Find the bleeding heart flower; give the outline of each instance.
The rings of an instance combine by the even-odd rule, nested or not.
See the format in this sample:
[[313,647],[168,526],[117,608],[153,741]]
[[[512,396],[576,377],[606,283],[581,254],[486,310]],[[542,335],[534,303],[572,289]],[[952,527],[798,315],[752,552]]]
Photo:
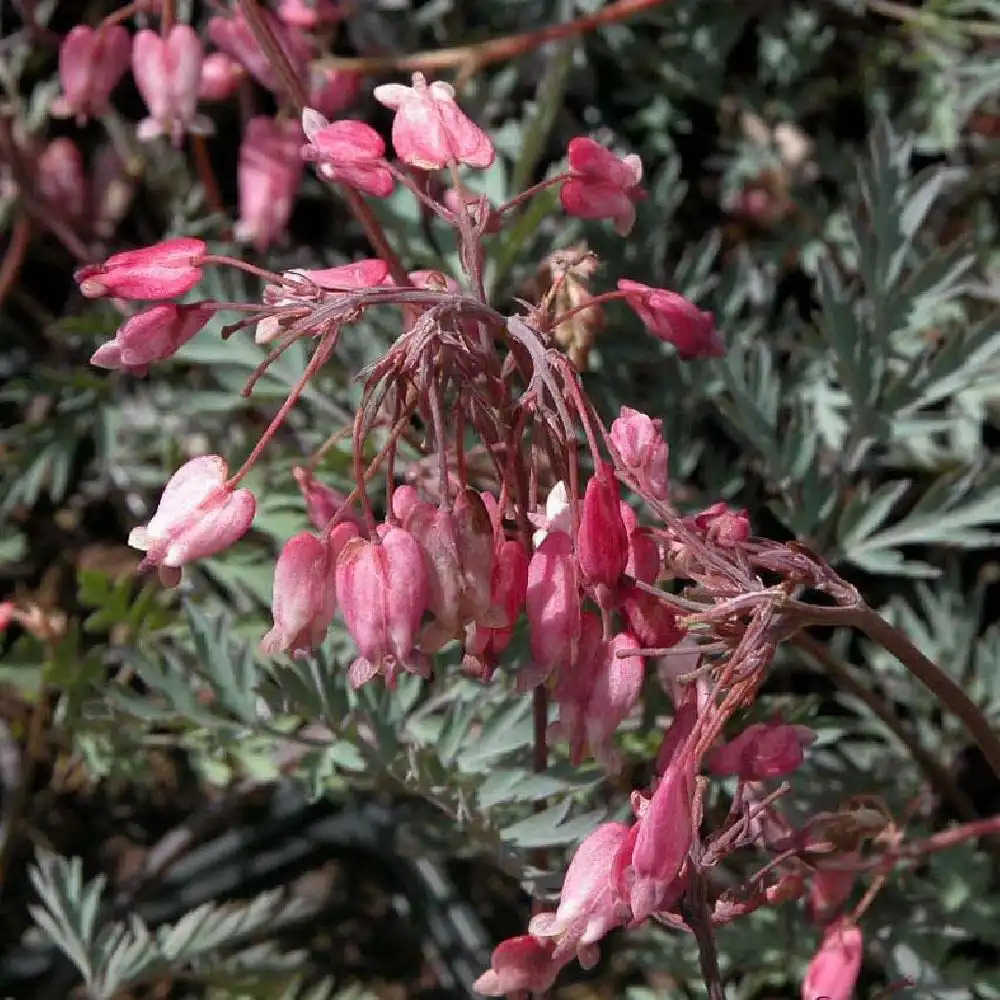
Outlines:
[[612,219],[619,235],[629,235],[635,220],[635,202],[646,195],[639,186],[642,178],[642,162],[637,155],[629,155],[621,159],[590,138],[578,137],[570,141],[568,148],[570,176],[560,188],[560,200],[565,211],[570,215],[586,219]]
[[716,328],[713,315],[699,309],[681,295],[665,289],[654,288],[628,279],[619,279],[617,288],[626,293],[626,302],[636,313],[650,332],[661,341],[673,344],[681,358],[688,359],[699,357],[721,357],[725,352],[725,346]]

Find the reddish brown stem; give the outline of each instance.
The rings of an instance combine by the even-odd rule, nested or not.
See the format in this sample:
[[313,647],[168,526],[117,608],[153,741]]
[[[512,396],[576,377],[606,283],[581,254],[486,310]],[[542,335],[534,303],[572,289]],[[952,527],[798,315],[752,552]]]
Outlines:
[[3,303],[17,279],[25,258],[30,240],[30,222],[27,214],[21,213],[16,216],[12,227],[10,240],[0,265],[0,306]]
[[582,35],[604,25],[619,21],[662,4],[666,0],[618,0],[598,11],[561,24],[551,25],[532,31],[472,44],[402,56],[382,56],[351,58],[333,57],[322,61],[321,65],[339,70],[370,74],[455,69],[475,70],[493,63],[509,60],[538,48],[546,43]]

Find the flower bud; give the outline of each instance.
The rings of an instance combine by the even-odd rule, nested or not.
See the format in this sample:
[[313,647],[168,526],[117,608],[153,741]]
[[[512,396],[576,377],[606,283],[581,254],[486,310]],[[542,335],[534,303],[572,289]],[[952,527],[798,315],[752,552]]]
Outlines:
[[581,609],[572,539],[565,532],[555,531],[548,534],[532,556],[529,564],[526,594],[526,607],[534,669],[527,673],[525,683],[538,683],[548,677],[554,669],[574,662],[581,625]]
[[247,489],[234,490],[226,485],[227,465],[220,456],[208,455],[190,460],[174,473],[166,485],[154,515],[145,527],[134,528],[129,536],[129,545],[147,553],[140,564],[140,570],[155,566],[161,567],[160,575],[165,585],[175,585],[180,579],[179,567],[220,552],[242,537],[249,529],[255,513],[255,498]]
[[318,110],[306,107],[302,115],[302,128],[308,143],[300,148],[303,159],[317,164],[316,171],[323,180],[344,184],[376,197],[386,197],[393,191],[394,178],[385,160],[385,144],[377,132],[363,122],[351,120],[329,122]]
[[260,650],[270,656],[286,650],[294,657],[304,656],[320,645],[332,622],[336,609],[336,594],[333,575],[334,560],[331,545],[308,532],[303,532],[289,540],[283,548],[275,568],[272,605],[274,626],[261,640]]
[[598,603],[602,608],[609,608],[627,564],[629,551],[627,532],[621,516],[618,486],[610,466],[601,462],[587,486],[583,502],[577,541],[577,554],[584,581],[592,588]]
[[662,420],[654,419],[639,411],[623,406],[619,417],[612,422],[610,433],[611,440],[625,468],[635,477],[641,490],[646,491],[652,498],[666,500],[668,493],[668,446],[662,435]]
[[83,25],[75,26],[62,41],[59,52],[59,74],[62,93],[53,106],[53,113],[59,117],[74,117],[81,126],[88,118],[103,113],[107,108],[109,96],[129,66],[131,45],[127,29],[120,24],[94,28]]
[[138,249],[115,254],[101,264],[88,265],[77,270],[74,275],[82,294],[89,299],[108,296],[126,299],[164,299],[187,294],[201,278],[201,262],[206,252],[206,244],[198,238],[181,237]]
[[412,86],[385,84],[375,88],[374,95],[377,101],[396,111],[392,129],[393,144],[398,157],[410,166],[430,170],[461,163],[472,167],[483,168],[490,166],[495,158],[494,146],[488,136],[464,114],[454,99],[454,87],[441,81],[435,81],[428,85],[422,74],[416,71],[412,78]]
[[216,311],[214,304],[196,303],[188,305],[162,304],[151,307],[127,319],[117,330],[114,339],[100,346],[90,358],[90,363],[101,368],[122,370],[138,376],[145,376],[151,363],[170,358],[202,329]]
[[747,781],[757,781],[786,776],[794,771],[804,760],[803,748],[814,740],[814,734],[806,727],[797,725],[754,723],[733,740],[713,750],[706,758],[706,768],[717,776],[736,775]]
[[820,996],[832,1000],[850,1000],[860,971],[863,954],[863,940],[860,928],[844,920],[828,926],[819,949],[810,962],[802,986],[802,1000],[817,1000]]
[[654,288],[628,279],[619,279],[617,288],[626,293],[626,300],[652,334],[661,341],[673,344],[682,360],[700,357],[721,357],[725,352],[725,347],[716,328],[713,315],[699,309],[681,295],[665,289]]

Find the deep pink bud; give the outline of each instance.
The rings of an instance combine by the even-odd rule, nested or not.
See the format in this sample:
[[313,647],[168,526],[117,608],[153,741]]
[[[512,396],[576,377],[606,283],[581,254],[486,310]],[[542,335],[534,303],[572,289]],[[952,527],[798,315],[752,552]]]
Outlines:
[[206,251],[206,244],[201,239],[181,237],[138,249],[115,254],[101,264],[88,265],[77,270],[74,275],[82,294],[88,298],[110,296],[126,299],[163,299],[182,295],[191,290],[201,277],[201,263]]
[[234,230],[237,239],[251,243],[258,252],[263,252],[283,231],[291,214],[294,199],[302,174],[302,162],[299,156],[300,137],[298,123],[257,116],[246,123],[240,147],[238,173],[239,217]]
[[736,775],[746,781],[757,781],[786,776],[793,772],[804,760],[803,748],[811,744],[815,737],[807,727],[797,725],[754,723],[734,739],[710,752],[706,758],[706,768],[717,776]]
[[212,101],[222,101],[232,96],[246,75],[242,66],[234,59],[222,52],[214,52],[204,56],[202,63],[198,94],[198,99]]
[[654,419],[639,411],[623,406],[620,415],[611,425],[610,436],[624,466],[636,479],[640,489],[656,499],[665,500],[668,494],[668,446],[662,435],[662,420]]
[[177,143],[185,132],[205,133],[211,130],[211,122],[196,113],[201,77],[203,54],[202,43],[196,32],[189,25],[175,24],[166,38],[151,30],[141,30],[133,38],[132,65],[134,80],[151,114],[139,124],[137,135],[140,140],[149,140],[165,133]]
[[[347,499],[346,495],[334,488],[320,482],[305,468],[296,466],[292,471],[306,504],[307,514],[311,522],[318,531],[323,531],[331,519],[339,513]],[[356,511],[350,510],[344,520],[354,523],[358,528],[360,534],[364,535],[361,518]]]
[[186,305],[162,304],[151,307],[127,319],[117,330],[114,339],[97,348],[89,362],[97,367],[126,371],[137,376],[145,376],[151,363],[169,358],[198,333],[216,312],[216,306],[203,303]]
[[836,922],[827,929],[819,949],[810,962],[802,986],[802,1000],[816,1000],[821,997],[831,1000],[850,1000],[860,971],[863,954],[863,940],[860,928],[845,921]]
[[586,219],[612,219],[619,235],[629,235],[635,220],[635,201],[646,195],[639,186],[642,178],[642,161],[634,153],[621,159],[590,138],[578,137],[569,142],[568,155],[571,176],[560,188],[560,200],[567,214]]
[[555,531],[549,533],[533,554],[529,564],[526,594],[526,608],[534,670],[527,672],[526,683],[538,683],[548,677],[553,670],[574,662],[581,625],[581,609],[572,539],[565,532]]
[[[218,48],[241,64],[261,85],[277,94],[282,93],[282,82],[271,61],[259,46],[253,31],[241,12],[237,12],[234,17],[216,16],[209,20],[207,28],[208,37]],[[288,59],[297,78],[304,81],[311,52],[309,40],[301,31],[282,24],[271,12],[260,6],[258,16],[266,20],[272,33]]]
[[370,258],[332,267],[319,269],[297,269],[293,273],[307,278],[322,289],[330,291],[350,291],[376,287],[382,284],[388,275],[388,265],[380,258]]
[[104,26],[96,29],[81,24],[70,31],[59,46],[59,71],[62,93],[53,106],[53,113],[59,117],[75,117],[78,124],[83,124],[87,118],[103,113],[107,107],[109,96],[129,66],[131,47],[128,31],[121,25]]
[[323,180],[345,184],[377,197],[385,197],[393,191],[394,179],[385,159],[385,144],[377,132],[363,122],[348,120],[330,122],[314,108],[305,108],[302,115],[302,128],[308,143],[301,148],[302,159],[315,163],[317,173]]
[[56,214],[77,224],[85,217],[87,205],[87,184],[82,156],[76,144],[70,138],[57,138],[48,143],[36,161],[36,173],[38,192]]
[[596,945],[607,933],[622,923],[621,913],[613,898],[610,874],[614,858],[629,834],[630,827],[624,823],[610,822],[599,826],[580,843],[566,872],[557,911],[535,914],[529,925],[529,931],[534,937],[555,942],[554,960],[576,954],[585,969],[595,965],[598,957]]
[[594,475],[588,483],[583,501],[577,540],[577,554],[584,581],[593,589],[598,604],[603,608],[610,607],[621,577],[625,570],[629,554],[628,535],[621,515],[618,485],[612,468],[605,463],[599,463]]
[[681,359],[700,357],[721,357],[725,352],[725,346],[716,328],[713,315],[699,309],[681,295],[665,289],[655,288],[627,279],[619,279],[617,288],[626,293],[626,302],[635,311],[646,327],[657,339],[674,345]]
[[314,109],[327,118],[337,115],[356,103],[361,89],[361,76],[354,72],[313,66],[310,71],[310,84],[308,100],[308,106]]
[[388,84],[375,87],[374,94],[377,101],[396,111],[392,131],[393,144],[398,157],[411,166],[427,170],[442,168],[453,162],[483,169],[491,165],[495,157],[494,147],[488,136],[466,116],[455,101],[453,86],[437,80],[428,85],[423,75],[417,71],[412,78],[412,86]]
[[347,628],[358,647],[360,655],[351,665],[348,676],[352,686],[357,687],[382,672],[390,686],[395,684],[400,667],[423,674],[428,672],[427,660],[414,650],[428,598],[428,582],[420,547],[408,531],[390,526],[380,538],[372,541],[353,539],[346,544],[337,558],[335,574],[337,597]]
[[275,568],[272,605],[274,626],[260,641],[261,651],[271,656],[287,650],[293,657],[304,656],[320,645],[333,620],[336,609],[336,594],[333,574],[334,558],[331,545],[308,532],[304,532],[290,539],[283,548]]
[[220,552],[242,537],[250,528],[255,512],[255,497],[246,489],[234,490],[226,485],[227,465],[220,456],[210,455],[191,459],[175,472],[166,485],[155,513],[146,526],[134,528],[129,536],[129,545],[147,553],[140,564],[140,570],[159,565],[161,578],[166,585],[175,585],[180,579],[179,568],[188,563]]
[[665,907],[687,857],[694,833],[693,812],[694,768],[680,753],[671,760],[629,838],[619,851],[614,867],[616,895],[628,904],[634,922],[638,923]]
[[750,526],[747,510],[733,511],[723,502],[718,502],[700,513],[693,518],[694,525],[704,536],[709,541],[728,547],[737,545],[747,540],[750,536]]
[[508,996],[531,992],[544,993],[552,986],[561,968],[570,960],[571,956],[567,956],[561,961],[553,961],[551,945],[541,942],[531,935],[527,934],[504,940],[494,951],[491,957],[491,968],[482,974],[472,986],[478,994],[489,996]]

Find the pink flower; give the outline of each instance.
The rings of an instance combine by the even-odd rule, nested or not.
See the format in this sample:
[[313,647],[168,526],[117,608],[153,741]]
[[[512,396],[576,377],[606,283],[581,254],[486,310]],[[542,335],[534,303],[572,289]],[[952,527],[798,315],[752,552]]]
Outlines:
[[700,513],[693,518],[694,525],[704,536],[707,540],[723,546],[731,547],[746,541],[750,536],[750,525],[746,509],[734,512],[723,502],[718,502]]
[[162,304],[151,307],[127,319],[118,329],[114,338],[97,349],[90,359],[90,363],[98,367],[126,371],[137,376],[145,376],[151,363],[172,357],[179,349],[201,330],[217,310],[213,305],[197,303],[188,305]]
[[863,941],[861,929],[845,920],[836,923],[827,928],[821,945],[809,964],[802,986],[802,1000],[817,1000],[822,997],[832,1000],[850,1000],[860,971],[863,954]]
[[[216,16],[209,20],[207,28],[208,37],[219,49],[237,61],[264,87],[278,94],[282,93],[282,83],[270,60],[261,49],[252,30],[241,12],[232,17]],[[311,54],[310,41],[298,29],[286,26],[260,4],[257,14],[266,20],[279,45],[287,57],[297,77],[305,81],[307,67]]]
[[706,758],[706,766],[714,775],[736,775],[746,781],[757,781],[786,776],[797,769],[804,759],[803,749],[814,741],[814,735],[807,727],[795,725],[754,723],[734,739],[710,752]]
[[318,67],[312,67],[310,71],[310,80],[308,104],[322,115],[329,118],[338,114],[352,105],[357,101],[361,88],[361,76],[355,72]]
[[179,568],[193,561],[213,555],[230,546],[249,530],[255,514],[255,498],[247,489],[234,490],[226,485],[228,466],[220,456],[209,455],[192,459],[179,468],[167,483],[153,517],[146,526],[134,528],[129,535],[129,545],[147,553],[138,568],[160,567],[160,578],[166,586],[176,585],[180,578]]
[[488,511],[480,496],[470,488],[459,493],[451,509],[438,508],[420,501],[410,506],[403,524],[420,545],[429,584],[428,608],[435,620],[424,627],[420,644],[423,652],[436,653],[448,640],[460,637],[468,624],[477,623],[487,627],[502,627],[509,624],[502,609],[493,605],[491,589],[494,552],[494,534]]
[[561,961],[553,960],[553,947],[528,934],[504,940],[494,951],[491,957],[491,968],[482,974],[473,985],[473,989],[480,994],[488,996],[503,996],[516,995],[529,992],[544,993],[552,986],[561,968],[571,959],[569,955]]
[[567,214],[586,219],[612,219],[619,235],[629,235],[635,220],[635,201],[645,196],[639,185],[642,178],[642,163],[637,155],[629,155],[621,159],[590,138],[578,137],[569,142],[568,155],[571,177],[560,187],[560,200]]
[[556,943],[551,956],[552,961],[564,960],[564,956],[576,955],[584,969],[595,965],[599,956],[597,942],[622,923],[622,916],[614,900],[609,876],[614,858],[629,834],[629,825],[617,822],[603,823],[580,843],[566,872],[557,911],[537,914],[530,921],[529,932],[533,937]]
[[605,463],[600,463],[587,485],[583,501],[577,540],[577,554],[583,579],[593,591],[598,604],[603,608],[610,608],[621,577],[625,570],[629,554],[628,535],[621,516],[618,485],[612,467]]
[[177,144],[185,132],[205,133],[211,130],[210,120],[196,113],[202,71],[203,47],[197,34],[189,25],[175,24],[166,39],[153,30],[141,30],[133,39],[132,64],[134,79],[151,115],[139,124],[137,135],[140,140],[149,140],[166,133]]
[[333,576],[335,557],[331,544],[306,531],[290,539],[283,548],[275,568],[272,603],[274,626],[261,640],[260,647],[265,654],[272,655],[288,650],[293,657],[304,656],[320,645],[333,620],[336,609],[336,594]]
[[240,216],[234,230],[237,239],[251,243],[258,252],[263,252],[285,228],[291,213],[294,199],[302,174],[302,162],[298,155],[300,142],[297,122],[259,116],[251,119],[246,125],[240,147],[238,180]]
[[613,875],[616,897],[628,905],[633,923],[640,923],[652,914],[668,908],[675,900],[679,885],[678,881],[694,836],[693,810],[694,768],[681,752],[670,760],[650,800],[642,805],[640,817],[616,856]]
[[423,75],[418,72],[412,75],[412,86],[388,84],[375,87],[374,94],[377,101],[396,111],[392,131],[393,144],[398,157],[411,166],[427,170],[442,168],[454,162],[483,169],[491,165],[495,157],[495,150],[488,136],[464,114],[454,99],[454,87],[441,81],[435,81],[428,85]]
[[222,101],[232,96],[246,75],[242,66],[234,59],[222,52],[213,52],[205,56],[202,63],[198,94],[198,99],[212,101]]
[[86,215],[87,203],[87,184],[82,156],[76,144],[70,138],[58,138],[49,142],[36,161],[38,193],[47,201],[53,212],[78,224]]
[[672,291],[652,287],[627,279],[619,279],[617,288],[626,293],[626,301],[637,314],[649,331],[661,341],[674,344],[681,358],[688,359],[699,357],[721,357],[725,352],[725,347],[715,326],[713,315],[698,308],[682,296]]
[[612,422],[610,433],[611,440],[624,466],[635,478],[641,490],[646,491],[653,499],[666,500],[668,493],[668,446],[662,435],[662,419],[654,419],[639,411],[623,406],[619,417]]
[[613,766],[617,764],[613,744],[614,734],[636,704],[641,693],[644,677],[644,661],[640,655],[621,655],[640,648],[637,639],[627,633],[619,633],[609,641],[603,640],[601,619],[590,611],[583,613],[577,659],[569,669],[560,672],[555,689],[555,699],[559,706],[558,732],[570,742],[571,763],[580,764],[589,748],[596,758]]
[[349,667],[349,679],[353,687],[359,687],[381,672],[391,687],[395,684],[400,667],[426,676],[429,670],[426,658],[414,649],[428,600],[428,582],[420,547],[408,531],[390,526],[381,539],[371,541],[355,538],[346,544],[337,558],[335,575],[338,601],[348,630],[358,647],[360,655]]
[[376,131],[362,122],[351,120],[329,122],[316,109],[306,108],[302,115],[302,128],[308,141],[301,149],[303,159],[317,164],[316,171],[321,178],[330,182],[342,183],[376,197],[385,197],[393,191],[394,178],[385,160],[385,143]]
[[538,683],[547,678],[555,669],[567,666],[574,661],[581,628],[581,607],[572,538],[564,532],[555,531],[548,534],[533,554],[529,563],[526,596],[526,608],[534,669],[525,672],[525,684]]
[[7,600],[0,603],[0,633],[6,630],[13,621],[15,617],[16,607],[12,601]]
[[128,32],[122,25],[103,26],[95,29],[80,24],[70,31],[59,46],[59,71],[62,93],[53,106],[53,114],[59,117],[74,117],[81,126],[89,117],[103,113],[107,108],[109,96],[129,66],[130,56],[130,40]]
[[115,254],[101,264],[84,266],[75,272],[74,277],[83,295],[88,298],[110,296],[127,299],[162,299],[182,295],[191,290],[201,277],[201,262],[206,252],[206,245],[201,239],[181,237],[138,249]]
[[855,850],[839,853],[827,858],[823,858],[812,872],[808,900],[808,909],[811,920],[820,923],[827,923],[840,906],[847,900],[853,889],[857,876],[856,866],[861,860],[860,852]]
[[684,630],[678,626],[676,613],[662,600],[655,595],[633,585],[625,588],[622,594],[621,607],[629,626],[630,631],[637,637],[643,648],[652,649],[667,649],[677,644],[685,635]]

